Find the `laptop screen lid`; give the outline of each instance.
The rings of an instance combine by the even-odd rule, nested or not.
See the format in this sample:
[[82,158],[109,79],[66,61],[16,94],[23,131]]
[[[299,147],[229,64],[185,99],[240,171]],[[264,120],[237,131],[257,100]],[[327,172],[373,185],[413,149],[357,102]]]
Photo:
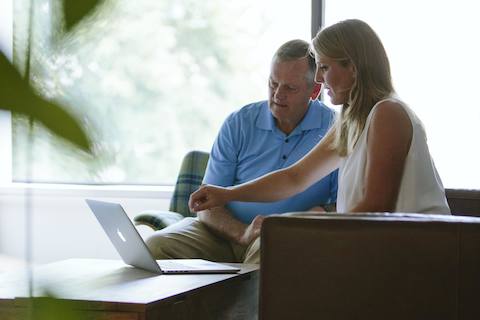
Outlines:
[[144,241],[120,204],[87,199],[85,200],[104,230],[119,254],[125,263],[130,265],[156,273],[235,273],[239,271],[239,268],[219,263],[198,259],[185,259],[155,260]]
[[162,273],[161,269],[154,259],[145,243],[120,204],[87,199],[85,200],[114,246],[124,262],[130,265],[157,273]]

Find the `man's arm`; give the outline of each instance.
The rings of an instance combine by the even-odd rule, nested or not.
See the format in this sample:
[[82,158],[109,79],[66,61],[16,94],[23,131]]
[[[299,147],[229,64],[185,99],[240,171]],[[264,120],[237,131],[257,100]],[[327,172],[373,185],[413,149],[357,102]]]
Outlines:
[[226,208],[222,207],[216,207],[211,209],[202,211],[197,213],[199,220],[203,223],[214,233],[221,237],[242,245],[248,245],[259,236],[261,224],[263,221],[263,217],[257,216],[250,225],[245,224],[234,218]]
[[[236,155],[237,151],[235,147],[236,143],[235,117],[230,115],[224,122],[216,139],[212,148],[203,183],[209,183],[225,185],[232,185],[234,182],[237,163]],[[245,232],[247,225],[233,217],[229,210],[222,206],[213,208],[203,211],[197,213],[198,219],[210,229],[214,233],[220,237],[239,244]]]
[[[212,148],[203,183],[229,186],[234,184],[238,161],[237,156],[240,137],[241,119],[237,113],[232,113],[224,122],[216,139]],[[214,233],[220,237],[242,245],[248,245],[252,241],[259,236],[261,223],[264,217],[255,218],[250,224],[246,224],[235,218],[229,210],[222,206],[208,209],[197,213],[198,219],[210,229]]]

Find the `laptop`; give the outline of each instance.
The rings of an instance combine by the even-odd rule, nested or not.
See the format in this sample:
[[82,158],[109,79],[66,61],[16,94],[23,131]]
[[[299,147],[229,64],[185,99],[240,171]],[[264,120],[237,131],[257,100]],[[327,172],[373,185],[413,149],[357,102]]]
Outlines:
[[129,265],[156,273],[162,274],[197,273],[237,273],[240,269],[232,266],[200,259],[181,259],[155,260],[144,241],[120,204],[87,199],[85,200],[104,230],[124,262]]

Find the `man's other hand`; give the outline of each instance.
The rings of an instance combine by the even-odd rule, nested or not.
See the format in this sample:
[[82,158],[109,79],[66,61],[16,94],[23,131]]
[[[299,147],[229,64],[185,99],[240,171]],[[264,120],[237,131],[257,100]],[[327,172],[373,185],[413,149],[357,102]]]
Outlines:
[[248,246],[250,243],[260,236],[261,227],[265,217],[260,215],[257,215],[245,230],[244,234],[242,236],[239,240],[239,243],[242,245]]

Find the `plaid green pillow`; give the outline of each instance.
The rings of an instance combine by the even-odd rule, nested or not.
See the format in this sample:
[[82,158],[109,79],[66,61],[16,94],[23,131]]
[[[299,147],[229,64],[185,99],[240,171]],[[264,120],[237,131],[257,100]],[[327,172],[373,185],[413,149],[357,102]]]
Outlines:
[[177,212],[186,217],[191,216],[197,216],[188,209],[188,201],[191,194],[198,189],[203,180],[209,156],[208,152],[196,151],[190,151],[183,159],[170,205],[169,211]]
[[179,214],[174,212],[164,211],[153,211],[145,211],[134,217],[134,221],[136,225],[144,225],[148,226],[154,230],[160,230],[183,219],[183,216]]

